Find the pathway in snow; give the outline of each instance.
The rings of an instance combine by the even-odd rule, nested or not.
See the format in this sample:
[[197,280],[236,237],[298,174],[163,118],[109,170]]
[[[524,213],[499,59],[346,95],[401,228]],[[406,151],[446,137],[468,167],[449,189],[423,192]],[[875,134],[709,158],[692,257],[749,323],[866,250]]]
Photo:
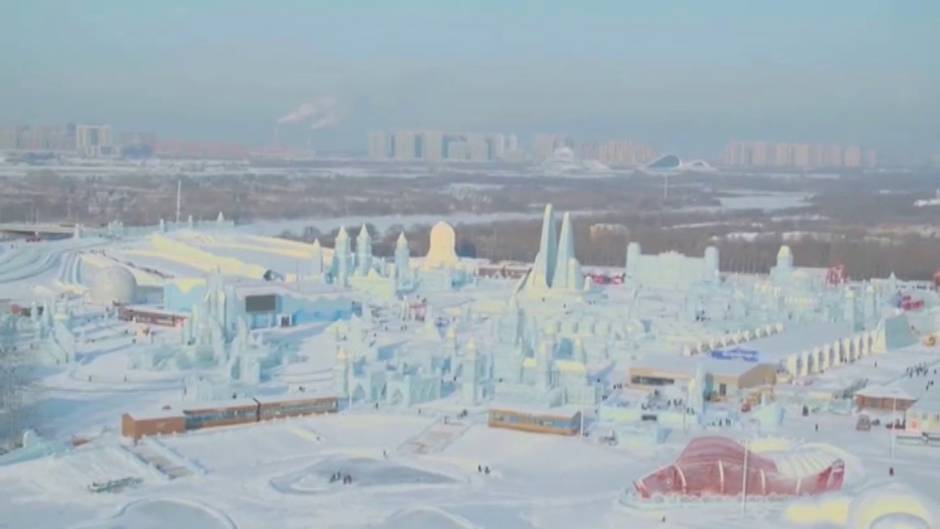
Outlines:
[[147,437],[136,444],[125,447],[129,452],[147,464],[158,470],[170,480],[189,476],[197,472],[204,473],[198,465],[182,456],[153,437]]
[[421,455],[441,452],[454,441],[463,435],[472,425],[469,419],[459,420],[445,418],[440,419],[400,445],[397,450],[401,454]]

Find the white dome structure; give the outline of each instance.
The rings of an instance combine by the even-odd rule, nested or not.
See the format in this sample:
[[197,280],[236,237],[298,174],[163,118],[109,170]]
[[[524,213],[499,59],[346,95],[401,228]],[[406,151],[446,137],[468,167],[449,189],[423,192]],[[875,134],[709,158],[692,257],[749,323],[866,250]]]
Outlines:
[[574,152],[571,148],[567,147],[560,147],[553,152],[550,158],[551,161],[565,162],[572,163],[576,161],[576,157]]
[[119,266],[114,266],[97,272],[89,292],[91,302],[99,305],[128,304],[135,302],[137,291],[137,283],[133,274],[126,268]]
[[709,163],[703,160],[693,160],[688,162],[673,154],[667,154],[647,164],[642,170],[645,172],[656,174],[671,173],[711,173],[717,171]]
[[459,261],[456,251],[456,236],[454,228],[446,222],[441,221],[434,225],[430,232],[430,239],[429,250],[424,262],[424,267],[428,269],[437,268],[453,268],[457,266]]

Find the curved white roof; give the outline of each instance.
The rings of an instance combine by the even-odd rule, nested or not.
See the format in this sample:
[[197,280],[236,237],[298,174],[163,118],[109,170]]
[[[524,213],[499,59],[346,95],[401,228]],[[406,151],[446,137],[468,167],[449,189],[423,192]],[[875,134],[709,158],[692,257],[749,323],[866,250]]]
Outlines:
[[123,266],[112,266],[98,272],[93,281],[90,291],[91,302],[102,305],[121,304],[130,304],[135,301],[137,290],[137,283],[133,274]]

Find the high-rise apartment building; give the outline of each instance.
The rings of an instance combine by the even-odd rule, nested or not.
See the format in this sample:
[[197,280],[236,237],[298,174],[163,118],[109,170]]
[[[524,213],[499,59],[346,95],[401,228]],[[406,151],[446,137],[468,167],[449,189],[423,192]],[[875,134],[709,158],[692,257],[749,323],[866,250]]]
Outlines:
[[[839,145],[829,145],[825,147],[825,155],[823,158],[821,166],[824,167],[838,167],[849,166],[844,163],[843,147]],[[849,149],[858,149],[858,147],[849,147]],[[858,168],[858,165],[854,166]]]
[[411,131],[394,131],[394,159],[401,161],[411,161],[416,159],[416,134]]
[[764,142],[753,142],[751,149],[751,164],[756,166],[763,167],[770,165],[769,160],[768,145]]
[[79,125],[76,127],[75,140],[75,149],[80,155],[93,157],[112,153],[112,144],[111,129],[110,125]]
[[792,153],[793,163],[792,167],[804,169],[809,168],[811,165],[812,159],[811,146],[806,144],[797,144],[792,146]]
[[368,154],[369,158],[375,160],[385,160],[391,157],[394,151],[391,147],[390,136],[384,131],[374,131],[369,133]]
[[17,149],[17,136],[16,129],[11,127],[0,128],[0,149]]
[[543,160],[548,158],[558,149],[566,147],[574,149],[574,141],[570,138],[566,136],[558,134],[546,134],[542,133],[535,136],[533,148],[536,160]]
[[773,166],[783,168],[793,166],[793,152],[792,145],[785,143],[778,143],[773,145]]
[[469,160],[469,147],[467,142],[462,140],[454,140],[447,143],[446,151],[447,159],[456,161],[461,160]]
[[845,167],[856,168],[861,167],[863,162],[862,151],[858,146],[850,146],[845,149],[843,162]]
[[518,140],[514,134],[502,134],[450,132],[431,130],[423,131],[374,131],[369,134],[368,152],[370,159],[379,160],[418,161],[436,162],[445,161],[464,161],[468,160],[482,162],[500,160],[518,150]]
[[440,131],[426,131],[421,133],[423,140],[423,159],[430,162],[439,162],[445,160],[444,133]]
[[486,135],[479,133],[471,133],[466,135],[466,139],[469,151],[469,159],[472,161],[488,161],[492,159],[490,146],[491,144]]
[[859,146],[845,146],[834,144],[807,144],[769,143],[761,141],[732,141],[725,147],[721,159],[723,165],[730,167],[755,168],[811,169],[816,168],[828,169],[845,168],[875,167],[876,157],[874,151],[865,151],[865,153],[871,152],[871,157],[863,153]]
[[636,166],[645,164],[655,159],[656,153],[650,146],[621,140],[611,140],[607,142],[582,144],[579,148],[579,153],[582,159],[595,159],[606,165],[614,167],[619,166]]
[[75,149],[75,126],[71,124],[65,125],[24,125],[0,129],[0,148],[8,149],[54,151],[71,151]]

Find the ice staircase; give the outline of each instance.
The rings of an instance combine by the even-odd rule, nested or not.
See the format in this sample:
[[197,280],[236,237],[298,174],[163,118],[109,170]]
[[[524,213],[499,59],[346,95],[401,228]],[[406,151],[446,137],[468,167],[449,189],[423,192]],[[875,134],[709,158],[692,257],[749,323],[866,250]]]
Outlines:
[[197,474],[205,474],[206,470],[194,462],[186,458],[157,439],[148,437],[133,445],[125,447],[132,455],[157,470],[169,480],[177,479]]
[[449,418],[440,418],[420,432],[400,445],[397,450],[399,454],[422,455],[441,452],[454,441],[460,437],[472,426],[472,422],[467,418],[460,420]]

